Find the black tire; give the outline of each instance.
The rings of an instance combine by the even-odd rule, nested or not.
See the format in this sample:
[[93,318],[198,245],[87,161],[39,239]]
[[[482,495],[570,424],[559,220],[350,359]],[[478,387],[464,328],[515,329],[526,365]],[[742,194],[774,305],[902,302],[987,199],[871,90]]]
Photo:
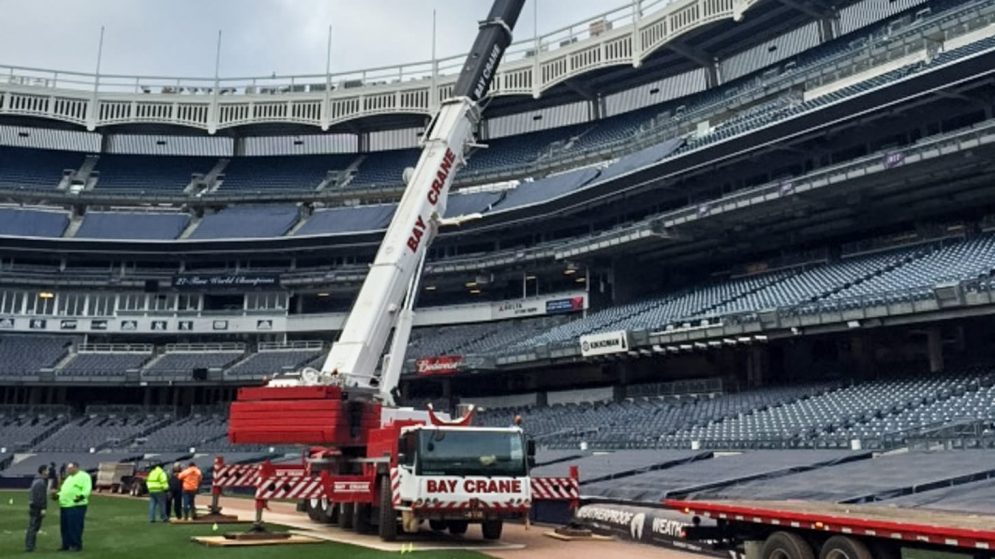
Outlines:
[[339,516],[339,524],[342,529],[353,529],[354,513],[355,505],[352,503],[343,503],[340,505]]
[[845,536],[833,536],[826,541],[823,545],[818,559],[875,559],[866,545],[859,540]]
[[761,559],[815,559],[815,555],[811,546],[800,536],[793,533],[780,531],[772,533],[766,540],[762,548]]
[[446,521],[440,520],[429,520],[429,525],[432,530],[438,532],[445,531],[447,527]]
[[886,542],[871,542],[870,547],[871,553],[874,559],[901,559],[901,549],[899,545]]
[[367,503],[356,503],[354,506],[353,529],[360,534],[372,533],[372,506]]
[[500,519],[494,519],[492,520],[486,520],[482,522],[481,527],[483,538],[487,540],[497,540],[501,537],[503,526],[503,521]]
[[304,501],[305,510],[309,519],[315,522],[321,522],[321,512],[320,508],[319,499],[309,499]]
[[379,506],[379,524],[378,529],[380,538],[384,541],[391,542],[397,540],[398,526],[398,521],[396,512],[393,507],[392,495],[389,477],[385,476],[381,480],[381,484]]
[[468,521],[449,521],[447,525],[449,532],[454,535],[461,535],[465,534],[468,528]]
[[326,497],[319,499],[319,521],[326,524],[335,524],[338,520],[338,508],[335,504],[328,501]]

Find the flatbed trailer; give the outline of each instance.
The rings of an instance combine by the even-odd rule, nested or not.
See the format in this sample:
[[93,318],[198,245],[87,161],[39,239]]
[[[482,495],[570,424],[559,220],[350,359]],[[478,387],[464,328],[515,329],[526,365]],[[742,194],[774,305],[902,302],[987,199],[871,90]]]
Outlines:
[[716,527],[689,527],[684,535],[689,539],[711,541],[714,545],[739,552],[749,559],[896,559],[903,556],[903,550],[920,550],[916,557],[927,558],[952,553],[975,559],[995,559],[995,516],[874,505],[829,503],[806,501],[752,501],[748,500],[712,501],[688,501],[667,499],[663,505],[698,518],[706,517],[716,520]]

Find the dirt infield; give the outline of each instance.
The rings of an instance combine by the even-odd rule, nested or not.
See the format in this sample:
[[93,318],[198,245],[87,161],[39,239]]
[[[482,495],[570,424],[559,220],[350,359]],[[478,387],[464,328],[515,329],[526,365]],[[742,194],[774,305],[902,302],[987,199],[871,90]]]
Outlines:
[[[586,541],[566,542],[547,537],[543,533],[552,529],[547,526],[532,526],[527,530],[522,524],[510,523],[505,525],[501,543],[494,544],[477,539],[471,536],[465,540],[449,538],[437,539],[417,538],[415,550],[438,549],[464,549],[477,551],[499,559],[526,559],[536,557],[551,559],[700,559],[700,555],[617,541]],[[264,520],[311,532],[318,537],[386,551],[395,551],[401,544],[385,544],[377,536],[360,535],[333,527],[314,523],[303,513],[296,512],[294,504],[274,501],[264,513]],[[226,513],[237,514],[240,519],[252,518],[255,509],[251,499],[223,498],[222,505]]]

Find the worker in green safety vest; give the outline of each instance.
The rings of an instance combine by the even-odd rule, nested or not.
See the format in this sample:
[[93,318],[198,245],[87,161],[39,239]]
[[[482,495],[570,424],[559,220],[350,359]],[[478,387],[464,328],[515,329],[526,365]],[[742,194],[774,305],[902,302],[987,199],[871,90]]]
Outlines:
[[66,466],[66,475],[59,490],[53,494],[60,506],[60,524],[62,540],[61,550],[68,551],[82,551],[83,546],[82,539],[86,514],[92,487],[92,481],[89,474],[80,470],[78,464],[70,461]]
[[162,522],[168,522],[168,515],[166,495],[168,488],[168,477],[160,464],[155,464],[148,473],[146,483],[149,495],[148,520],[152,523],[156,522],[156,516],[158,515]]

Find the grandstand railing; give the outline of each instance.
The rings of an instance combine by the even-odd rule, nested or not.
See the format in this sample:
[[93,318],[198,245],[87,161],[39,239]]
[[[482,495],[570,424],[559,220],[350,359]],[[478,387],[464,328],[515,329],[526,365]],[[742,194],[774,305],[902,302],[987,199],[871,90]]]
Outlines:
[[132,344],[110,343],[98,343],[96,344],[82,344],[77,347],[77,353],[151,353],[154,349],[153,344]]
[[165,347],[165,353],[179,353],[202,352],[244,352],[247,344],[239,342],[226,342],[224,343],[187,343],[167,344]]
[[626,396],[630,398],[698,394],[723,393],[723,380],[719,378],[707,378],[656,383],[631,385],[626,387]]
[[260,352],[269,351],[292,350],[320,350],[324,348],[324,343],[316,340],[308,340],[304,341],[270,342],[261,342],[257,345]]

